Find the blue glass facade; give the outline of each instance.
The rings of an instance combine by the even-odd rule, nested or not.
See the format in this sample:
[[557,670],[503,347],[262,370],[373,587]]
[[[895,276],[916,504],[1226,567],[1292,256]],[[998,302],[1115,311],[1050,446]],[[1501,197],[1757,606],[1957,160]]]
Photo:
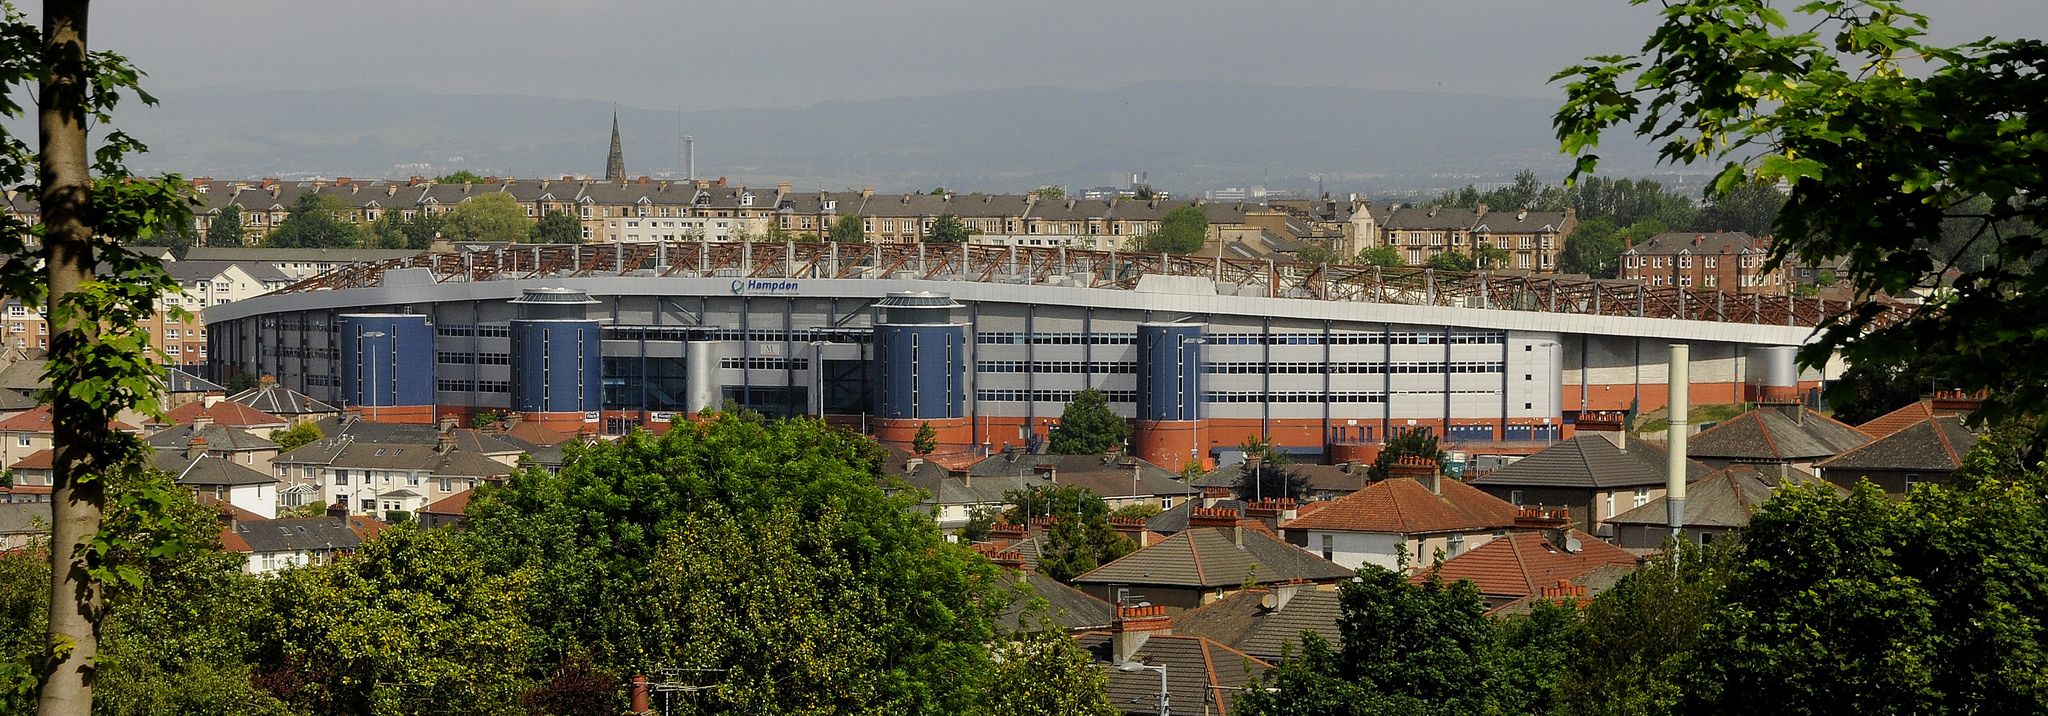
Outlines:
[[1200,419],[1203,335],[1205,326],[1198,324],[1140,324],[1137,328],[1138,359],[1137,368],[1137,417],[1141,420],[1166,421],[1187,421]]
[[416,406],[433,405],[435,401],[435,351],[434,334],[426,316],[393,314],[345,314],[337,317],[340,345],[342,397],[350,406]]
[[517,411],[531,413],[557,413],[599,411],[603,398],[603,362],[599,321],[592,320],[514,320],[510,322],[512,408]]
[[966,337],[964,325],[883,325],[876,325],[874,347],[876,364],[880,370],[876,413],[883,418],[922,419],[960,418],[965,416],[962,361]]

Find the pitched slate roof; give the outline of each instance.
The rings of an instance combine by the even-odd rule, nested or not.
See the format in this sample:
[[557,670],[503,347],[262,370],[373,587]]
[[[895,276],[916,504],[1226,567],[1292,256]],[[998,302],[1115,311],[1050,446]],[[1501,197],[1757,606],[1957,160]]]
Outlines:
[[159,451],[184,451],[195,434],[206,441],[205,445],[208,450],[237,451],[277,449],[276,443],[245,430],[221,425],[211,425],[201,429],[196,429],[190,425],[175,425],[151,435],[144,441]]
[[[1146,519],[1146,528],[1153,532],[1169,535],[1185,531],[1188,527],[1193,508],[1202,506],[1199,501],[1189,500],[1182,502],[1151,517]],[[1243,514],[1245,502],[1233,499],[1217,500],[1212,506],[1216,508],[1229,510]]]
[[[1568,552],[1546,540],[1543,534],[1535,532],[1513,532],[1441,563],[1432,569],[1446,582],[1465,580],[1473,582],[1480,592],[1489,598],[1510,599],[1528,596],[1560,581],[1574,581],[1596,568],[1606,565],[1631,566],[1636,565],[1636,557],[1627,551],[1578,530],[1569,530],[1568,535],[1578,541],[1580,548],[1578,552]],[[1419,582],[1427,578],[1431,570],[1417,571],[1412,580]]]
[[51,502],[7,502],[0,504],[0,534],[47,533],[52,519]]
[[1947,415],[1926,419],[1817,464],[1817,468],[1832,473],[1837,471],[1880,470],[1946,472],[1960,468],[1967,453],[1978,442],[1978,436],[1967,427],[1962,415]]
[[[1005,631],[1036,630],[1039,626],[1038,620],[1041,615],[1058,628],[1069,631],[1109,628],[1113,615],[1113,606],[1102,600],[1044,575],[1033,572],[1014,582],[1014,598],[997,620],[998,629]],[[1043,612],[1036,610],[1035,600],[1044,600]]]
[[193,375],[183,370],[173,367],[166,367],[166,392],[177,393],[196,392],[200,393],[217,392],[224,393],[226,389],[222,386]]
[[[1175,633],[1207,637],[1261,659],[1276,663],[1289,646],[1298,655],[1302,631],[1316,632],[1333,645],[1342,642],[1338,622],[1341,615],[1339,592],[1302,586],[1283,604],[1278,603],[1278,590],[1265,588],[1241,591],[1209,604],[1183,612],[1171,619]],[[1269,608],[1263,605],[1270,599],[1278,608]]]
[[235,462],[204,453],[196,458],[188,458],[183,452],[157,451],[152,458],[154,467],[173,476],[177,484],[193,486],[237,486],[274,484],[279,480],[272,476]]
[[[346,436],[358,443],[394,444],[430,446],[437,445],[443,432],[435,425],[388,423],[361,420],[355,416],[330,416],[317,421],[316,426],[325,437],[332,438]],[[456,428],[449,432],[457,449],[488,455],[515,455],[524,451],[523,446],[482,430],[471,428]]]
[[166,413],[164,419],[171,425],[189,425],[201,416],[210,417],[216,425],[243,427],[284,427],[289,425],[289,419],[268,413],[242,403],[229,400],[220,400],[209,406],[201,400],[185,404]]
[[[1738,464],[1688,484],[1683,522],[1688,526],[1741,528],[1747,525],[1751,516],[1760,505],[1774,496],[1779,480],[1778,469],[1750,464]],[[1669,525],[1665,498],[1659,497],[1643,505],[1606,519],[1606,523],[1662,526]],[[1794,484],[1819,481],[1814,475],[1792,468],[1786,468],[1786,480]]]
[[[1145,461],[1134,458],[1122,458],[1114,462],[1105,462],[1101,455],[998,454],[974,463],[968,470],[969,475],[1013,481],[1021,469],[1026,478],[1040,473],[1040,467],[1052,468],[1051,483],[1080,486],[1106,498],[1127,497],[1134,494],[1142,496],[1182,496],[1198,493],[1198,489],[1177,479],[1176,474]],[[1133,468],[1138,479],[1133,483]]]
[[[1666,452],[1663,445],[1633,438],[1627,440],[1624,448],[1617,447],[1605,437],[1595,434],[1582,434],[1551,446],[1540,452],[1468,481],[1473,486],[1518,486],[1599,489],[1665,484]],[[1712,469],[1695,461],[1688,461],[1688,482],[1702,478],[1711,473]]]
[[[1258,680],[1271,667],[1269,663],[1210,639],[1197,636],[1154,634],[1131,656],[1140,663],[1166,666],[1165,681],[1176,713],[1200,713],[1205,708],[1214,708],[1210,713],[1226,716],[1231,713],[1232,695]],[[1124,715],[1156,715],[1156,699],[1160,686],[1160,674],[1150,670],[1123,672],[1108,661],[1114,658],[1112,633],[1102,631],[1083,634],[1075,637],[1084,650],[1088,650],[1108,676],[1107,690],[1110,704]],[[1198,706],[1208,700],[1204,694],[1222,694],[1213,707]]]
[[1233,543],[1232,528],[1202,527],[1181,531],[1156,544],[1141,549],[1074,579],[1075,583],[1149,585],[1206,588],[1243,585],[1248,578],[1259,584],[1281,583],[1296,579],[1323,582],[1351,577],[1351,571],[1262,532],[1248,529],[1242,530],[1243,546]]
[[237,523],[232,532],[250,547],[250,551],[258,553],[341,550],[353,550],[362,543],[358,533],[341,519],[324,517],[292,518]]
[[1513,505],[1473,487],[1449,478],[1440,480],[1440,494],[1432,493],[1417,480],[1402,477],[1381,481],[1329,502],[1314,513],[1299,517],[1282,525],[1282,529],[1379,533],[1409,535],[1510,528],[1514,524],[1517,510]]
[[1389,211],[1385,221],[1381,222],[1383,227],[1393,230],[1468,230],[1478,222],[1479,214],[1475,209],[1459,207],[1430,207],[1406,206]]
[[1868,442],[1870,437],[1852,427],[1803,406],[1766,406],[1752,409],[1690,437],[1687,448],[1688,456],[1697,459],[1724,459],[1740,461],[1793,462],[1834,456]]
[[1630,247],[1625,253],[1640,255],[1675,255],[1684,252],[1696,255],[1731,253],[1741,253],[1747,250],[1761,251],[1763,247],[1757,238],[1743,232],[1667,232],[1655,235],[1643,242]]
[[251,407],[263,412],[280,416],[297,416],[310,414],[339,413],[339,409],[298,392],[275,384],[263,385],[229,396],[227,400]]

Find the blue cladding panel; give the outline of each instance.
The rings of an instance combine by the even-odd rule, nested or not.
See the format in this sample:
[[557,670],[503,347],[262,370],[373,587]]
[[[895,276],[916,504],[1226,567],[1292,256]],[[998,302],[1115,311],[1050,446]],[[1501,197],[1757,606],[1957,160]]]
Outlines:
[[875,327],[875,355],[881,374],[877,392],[877,415],[886,418],[935,419],[964,417],[964,378],[962,374],[965,327],[960,325],[904,325],[882,324]]
[[339,317],[342,396],[351,406],[410,406],[433,405],[435,396],[435,347],[433,331],[425,315],[343,315]]
[[598,411],[602,404],[602,359],[600,327],[597,321],[512,320],[510,324],[512,403],[514,409],[521,412],[559,413]]
[[1200,324],[1142,324],[1137,327],[1138,357],[1137,395],[1139,419],[1163,421],[1199,420],[1202,400],[1201,367],[1202,344],[1198,342],[1203,336],[1204,326]]

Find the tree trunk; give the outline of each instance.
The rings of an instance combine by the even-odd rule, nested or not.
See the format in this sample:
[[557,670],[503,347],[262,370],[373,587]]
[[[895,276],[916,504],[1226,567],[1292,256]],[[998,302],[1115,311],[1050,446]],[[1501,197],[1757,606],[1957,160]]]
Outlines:
[[[100,584],[91,572],[89,543],[100,528],[105,499],[104,462],[100,443],[107,425],[94,418],[101,413],[56,385],[51,392],[54,438],[51,557],[53,570],[47,662],[40,697],[41,716],[84,716],[91,713],[91,698],[103,606]],[[89,345],[95,325],[72,312],[59,310],[66,298],[93,276],[92,231],[88,216],[90,185],[86,128],[86,51],[88,0],[45,0],[44,11],[43,77],[39,96],[39,176],[51,327],[50,350],[53,357],[75,354]]]

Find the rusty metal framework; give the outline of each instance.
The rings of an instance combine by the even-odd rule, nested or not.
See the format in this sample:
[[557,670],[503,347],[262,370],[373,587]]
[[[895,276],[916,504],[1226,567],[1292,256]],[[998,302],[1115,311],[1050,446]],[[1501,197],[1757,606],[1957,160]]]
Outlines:
[[1235,295],[1304,299],[1812,327],[1851,308],[1848,302],[1784,296],[1646,286],[1632,281],[1575,279],[1539,274],[1446,271],[1077,249],[954,244],[644,242],[570,245],[502,245],[352,265],[288,286],[285,293],[375,286],[386,271],[427,268],[438,283],[535,278],[638,276],[804,279],[922,279],[1132,289],[1144,274],[1209,278]]

